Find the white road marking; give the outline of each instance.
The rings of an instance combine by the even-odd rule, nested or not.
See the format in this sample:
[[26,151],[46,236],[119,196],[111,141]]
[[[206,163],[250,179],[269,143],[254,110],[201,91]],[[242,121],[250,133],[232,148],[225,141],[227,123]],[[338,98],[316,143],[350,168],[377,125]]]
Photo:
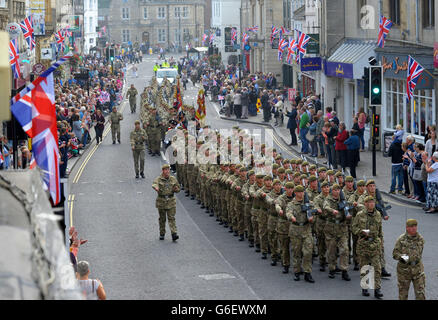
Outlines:
[[117,194],[122,194],[122,192],[117,192]]
[[200,275],[198,276],[201,278],[208,281],[209,280],[218,280],[231,279],[235,279],[236,277],[226,273],[220,273],[218,274]]
[[142,192],[137,192],[137,194],[142,194]]
[[77,195],[82,196],[84,195],[84,193],[80,193]]
[[98,193],[98,195],[103,195],[103,193]]

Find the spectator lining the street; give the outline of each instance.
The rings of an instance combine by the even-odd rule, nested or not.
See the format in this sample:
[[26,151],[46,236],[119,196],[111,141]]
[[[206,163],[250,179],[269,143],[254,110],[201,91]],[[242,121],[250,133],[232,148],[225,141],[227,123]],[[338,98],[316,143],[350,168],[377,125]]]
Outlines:
[[428,160],[426,166],[426,170],[428,174],[428,180],[427,178],[428,185],[427,202],[426,206],[428,209],[425,213],[434,213],[438,212],[438,152],[435,152],[432,157],[432,158]]
[[84,296],[88,300],[106,300],[106,294],[103,286],[100,280],[96,279],[89,279],[90,270],[89,269],[89,263],[86,261],[80,261],[77,265],[77,270],[79,285]]

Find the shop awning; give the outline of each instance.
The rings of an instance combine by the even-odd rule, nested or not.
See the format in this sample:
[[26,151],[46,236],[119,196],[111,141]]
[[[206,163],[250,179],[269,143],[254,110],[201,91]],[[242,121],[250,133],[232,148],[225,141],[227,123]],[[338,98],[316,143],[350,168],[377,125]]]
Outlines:
[[341,45],[327,60],[325,66],[325,71],[328,76],[357,79],[361,79],[363,75],[363,68],[369,65],[368,57],[375,56],[376,41],[366,41],[362,40],[346,39]]

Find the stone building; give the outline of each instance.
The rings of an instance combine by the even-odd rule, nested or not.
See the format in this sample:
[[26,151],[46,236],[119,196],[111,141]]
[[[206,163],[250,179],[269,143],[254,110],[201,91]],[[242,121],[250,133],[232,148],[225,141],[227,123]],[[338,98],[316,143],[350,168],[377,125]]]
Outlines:
[[197,46],[200,44],[202,35],[206,28],[204,15],[205,13],[206,1],[200,0],[175,0],[171,1],[153,0],[112,0],[109,7],[108,30],[110,41],[123,44],[144,44],[149,47],[177,48],[181,46],[183,49],[188,42],[193,46]]

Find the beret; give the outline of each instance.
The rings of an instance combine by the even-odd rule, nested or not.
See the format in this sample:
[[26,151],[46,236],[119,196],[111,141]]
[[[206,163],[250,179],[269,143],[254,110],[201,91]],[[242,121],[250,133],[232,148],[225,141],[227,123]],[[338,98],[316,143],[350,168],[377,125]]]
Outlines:
[[334,175],[335,174],[333,170],[328,170],[327,173],[327,175]]
[[408,219],[406,223],[407,228],[408,227],[417,226],[417,220],[413,219]]
[[295,187],[294,191],[295,193],[300,192],[304,192],[305,190],[303,186],[301,185],[299,185]]
[[293,189],[295,187],[293,182],[287,182],[285,185],[286,188],[292,188]]
[[370,185],[371,184],[375,184],[375,181],[373,180],[369,180],[366,182],[366,186]]
[[263,177],[264,181],[272,180],[271,181],[273,180],[271,176],[267,175],[265,177],[264,175],[264,179]]
[[321,167],[317,170],[319,174],[321,172],[326,172],[327,170],[328,169],[324,167]]
[[277,171],[277,173],[281,174],[279,173],[285,173],[285,169],[282,167],[280,167]]
[[281,181],[278,179],[274,179],[273,181],[273,185],[277,184],[281,184]]
[[317,180],[316,176],[313,176],[313,175],[309,177],[309,182],[317,181]]
[[250,170],[249,172],[248,170],[248,176],[254,175],[255,173],[255,171],[254,170]]
[[301,176],[300,172],[295,172],[293,176],[295,178],[296,177],[300,177]]
[[317,166],[315,165],[311,165],[309,168],[309,170],[312,170],[317,169]]
[[165,164],[162,166],[162,170],[169,168],[170,168],[170,165],[169,164]]
[[364,202],[375,201],[374,197],[370,196],[366,196],[368,197],[365,197]]
[[140,124],[140,122],[141,121],[137,120],[136,119],[135,124]]
[[342,172],[338,171],[335,175],[335,177],[343,176]]
[[293,171],[290,169],[288,169],[284,172],[289,175],[293,174]]
[[332,190],[337,189],[341,189],[339,185],[340,184],[333,184],[332,189]]
[[328,186],[330,186],[328,182],[329,181],[325,181],[321,183],[321,188]]
[[308,179],[308,176],[305,174],[301,174],[300,177],[302,179]]
[[263,174],[257,174],[256,177],[257,179],[264,178],[265,175]]
[[365,186],[366,182],[364,180],[360,180],[357,182],[357,186]]
[[345,180],[347,181],[345,182],[354,182],[354,178],[351,176],[347,176]]

